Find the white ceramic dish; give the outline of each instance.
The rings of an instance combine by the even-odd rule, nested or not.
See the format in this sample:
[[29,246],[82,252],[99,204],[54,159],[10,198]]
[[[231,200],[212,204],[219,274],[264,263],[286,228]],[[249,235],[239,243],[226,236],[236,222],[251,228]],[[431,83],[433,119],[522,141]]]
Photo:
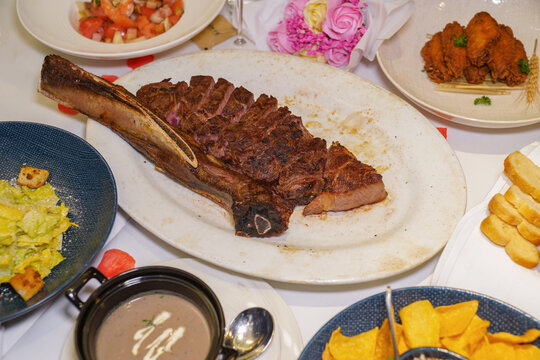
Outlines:
[[134,93],[141,85],[170,77],[174,81],[189,79],[191,75],[202,74],[225,78],[254,92],[271,94],[302,118],[310,132],[329,141],[337,140],[366,162],[375,165],[382,174],[389,196],[384,202],[350,211],[305,217],[298,207],[291,217],[289,229],[280,237],[261,239],[235,236],[231,215],[214,203],[182,186],[156,170],[150,162],[110,130],[93,121],[87,122],[87,138],[109,162],[117,181],[120,206],[137,221],[163,240],[196,257],[242,273],[285,282],[320,284],[354,283],[377,279],[401,273],[427,261],[445,245],[458,221],[464,213],[466,198],[465,179],[458,160],[446,141],[432,124],[409,104],[385,90],[350,73],[300,58],[267,52],[241,51],[211,51],[162,60],[139,68],[116,81]]
[[[492,197],[498,193],[504,194],[512,183],[503,173],[486,196],[485,200],[467,212],[460,222],[444,250],[436,267],[431,281],[432,285],[446,286],[477,291],[499,299],[511,304],[529,313],[535,317],[540,319],[540,308],[538,301],[540,294],[540,264],[531,270],[517,264],[510,259],[503,247],[494,244],[480,231],[480,223],[489,215],[488,204]],[[540,166],[540,142],[538,141],[519,150]]]
[[[263,354],[256,359],[265,360],[281,359],[286,360],[293,360],[297,359],[303,347],[303,343],[299,328],[293,313],[278,293],[267,283],[259,280],[242,277],[218,270],[191,259],[177,259],[155,265],[162,265],[174,267],[187,271],[202,279],[216,294],[222,306],[227,324],[231,322],[238,313],[247,308],[258,306],[263,307],[270,311],[275,321],[275,329],[274,336],[270,344]],[[71,360],[77,358],[74,342],[74,331],[71,331],[65,342],[60,356],[60,360]]]
[[203,29],[216,17],[223,7],[225,0],[184,0],[185,12],[179,21],[169,31],[150,39],[138,42],[119,44],[110,44],[94,41],[83,36],[76,30],[77,14],[74,0],[55,0],[53,6],[50,1],[17,0],[17,14],[22,24],[29,33],[41,42],[52,48],[65,53],[86,58],[99,59],[120,59],[137,57],[150,54],[154,54],[171,48],[189,40]]
[[393,84],[406,96],[427,110],[444,119],[471,126],[489,128],[503,128],[524,126],[540,122],[540,107],[529,106],[519,97],[523,95],[521,90],[513,90],[510,95],[489,95],[492,101],[492,106],[474,106],[474,99],[483,95],[440,92],[434,90],[437,85],[429,79],[426,73],[422,71],[424,64],[420,51],[427,40],[426,34],[432,34],[442,30],[447,23],[457,21],[465,27],[476,12],[487,11],[500,23],[510,26],[516,38],[522,41],[529,57],[532,53],[535,39],[540,39],[540,2],[536,0],[488,0],[480,1],[458,0],[446,1],[416,0],[413,14],[407,23],[390,39],[385,41],[378,50],[377,59],[383,71]]

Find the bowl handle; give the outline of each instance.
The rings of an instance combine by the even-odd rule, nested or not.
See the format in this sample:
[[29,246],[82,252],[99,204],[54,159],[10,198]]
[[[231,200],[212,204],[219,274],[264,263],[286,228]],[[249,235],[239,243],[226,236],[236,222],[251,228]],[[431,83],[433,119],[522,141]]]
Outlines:
[[90,267],[66,290],[65,295],[71,303],[75,306],[80,310],[85,304],[78,296],[79,292],[82,288],[89,280],[94,279],[98,280],[102,284],[107,281],[107,277],[94,267]]
[[237,358],[238,354],[236,350],[223,346],[220,350],[215,360],[234,360]]

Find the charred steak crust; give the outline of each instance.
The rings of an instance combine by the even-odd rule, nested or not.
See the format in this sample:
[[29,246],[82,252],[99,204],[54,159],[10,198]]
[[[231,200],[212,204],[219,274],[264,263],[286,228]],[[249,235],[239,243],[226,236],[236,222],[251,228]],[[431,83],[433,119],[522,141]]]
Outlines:
[[[297,205],[308,205],[303,214],[316,214],[326,211],[341,211],[380,201],[386,197],[382,176],[372,167],[357,160],[355,156],[343,146],[335,142],[328,150],[325,140],[311,135],[304,126],[300,117],[293,115],[287,107],[280,107],[274,97],[262,93],[255,101],[253,94],[241,87],[235,88],[233,84],[221,78],[216,81],[211,77],[198,75],[191,78],[189,88],[183,92],[184,97],[170,97],[168,89],[181,86],[170,82],[166,85],[158,83],[164,90],[159,100],[154,93],[148,94],[158,84],[147,84],[136,93],[143,103],[169,121],[172,126],[192,136],[204,152],[210,154],[230,168],[268,186],[280,197]],[[179,107],[178,103],[188,104]]]

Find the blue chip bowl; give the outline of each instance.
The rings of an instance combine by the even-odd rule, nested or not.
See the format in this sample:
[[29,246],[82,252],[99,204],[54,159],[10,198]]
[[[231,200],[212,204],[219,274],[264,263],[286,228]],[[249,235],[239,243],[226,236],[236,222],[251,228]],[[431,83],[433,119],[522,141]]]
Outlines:
[[54,188],[61,201],[69,208],[68,216],[78,227],[72,226],[64,235],[61,252],[66,259],[55,267],[44,280],[44,288],[26,303],[8,284],[0,285],[0,323],[16,318],[37,308],[61,292],[87,268],[103,246],[111,230],[117,210],[117,192],[113,175],[108,165],[100,154],[84,140],[69,132],[51,126],[29,122],[0,121],[0,179],[9,181],[17,178],[21,167],[25,165],[50,170],[49,182]]
[[[479,304],[477,315],[483,319],[491,321],[487,332],[495,333],[503,331],[519,335],[532,328],[540,329],[540,321],[512,306],[490,297],[470,291],[445,287],[427,286],[423,287],[411,287],[392,290],[392,299],[397,323],[401,322],[399,318],[399,311],[404,307],[414,301],[428,299],[434,307],[472,300],[478,300]],[[377,326],[381,326],[387,315],[385,304],[385,293],[382,292],[355,303],[336,315],[321,328],[306,345],[298,360],[308,360],[321,359],[322,353],[332,333],[340,325],[341,331],[345,336],[353,336],[362,332],[370,330]],[[540,347],[540,339],[537,339],[533,344]]]

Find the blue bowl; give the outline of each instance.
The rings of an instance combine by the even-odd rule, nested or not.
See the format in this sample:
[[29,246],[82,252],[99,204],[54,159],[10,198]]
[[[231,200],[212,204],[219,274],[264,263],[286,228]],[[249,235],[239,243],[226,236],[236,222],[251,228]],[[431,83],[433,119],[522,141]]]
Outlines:
[[[427,287],[412,287],[392,290],[392,298],[397,322],[401,322],[399,318],[399,311],[407,305],[415,301],[426,299],[430,301],[434,307],[472,300],[478,300],[479,304],[477,315],[483,319],[491,321],[487,332],[495,333],[503,331],[519,335],[531,328],[540,329],[540,321],[512,306],[487,296],[470,291],[445,287],[425,286]],[[341,325],[341,332],[348,337],[371,329],[382,324],[387,315],[385,304],[385,293],[383,292],[362,300],[350,306],[338,314],[325,324],[313,337],[308,343],[301,354],[298,360],[306,360],[321,359],[322,353],[332,333],[337,327]],[[540,347],[540,339],[536,339],[535,345]]]
[[117,191],[112,172],[102,156],[84,140],[69,132],[50,126],[36,123],[3,121],[0,125],[0,179],[7,180],[16,179],[21,167],[25,165],[49,170],[50,174],[49,181],[59,197],[69,208],[68,217],[79,227],[71,227],[64,235],[61,252],[65,258],[44,280],[44,288],[26,303],[8,284],[0,285],[0,323],[13,319],[39,307],[60,293],[86,269],[103,246],[111,230],[117,210]]

